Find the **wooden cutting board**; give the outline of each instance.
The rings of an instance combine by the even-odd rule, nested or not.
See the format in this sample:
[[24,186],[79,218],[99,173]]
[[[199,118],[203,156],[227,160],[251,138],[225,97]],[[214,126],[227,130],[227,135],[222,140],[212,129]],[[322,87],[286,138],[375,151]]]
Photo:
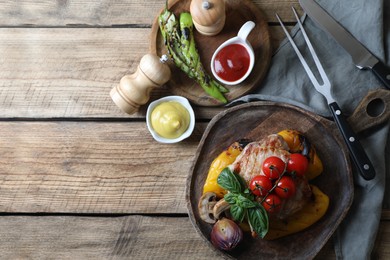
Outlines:
[[[353,199],[353,184],[352,173],[347,148],[335,123],[315,114],[287,104],[260,101],[245,104],[231,108],[217,115],[209,124],[199,144],[191,171],[187,180],[186,197],[190,218],[196,230],[212,248],[216,250],[209,241],[209,235],[211,231],[211,225],[205,223],[200,219],[197,206],[210,165],[213,159],[233,142],[239,139],[260,140],[268,135],[289,128],[295,129],[303,133],[315,145],[316,150],[324,165],[324,172],[312,182],[330,197],[330,206],[325,216],[319,221],[310,227],[298,233],[272,241],[249,239],[240,250],[227,253],[217,251],[222,255],[245,259],[276,259],[280,258],[293,259],[302,259],[313,258],[320,250],[333,233],[348,211]],[[390,118],[390,91],[383,89],[378,89],[368,93],[362,100],[348,120],[357,133],[365,132],[382,124],[388,123]]]
[[[248,21],[253,21],[256,25],[248,37],[248,40],[251,44],[255,52],[255,63],[254,68],[250,76],[241,84],[234,86],[226,86],[230,91],[225,97],[230,101],[246,94],[258,86],[262,81],[268,70],[271,58],[272,49],[268,25],[265,17],[262,12],[252,1],[246,0],[237,1],[231,0],[226,0],[226,22],[222,31],[217,36],[203,36],[194,29],[194,35],[201,60],[207,72],[211,75],[210,63],[213,54],[220,44],[236,35],[243,24]],[[167,84],[168,88],[173,94],[183,96],[187,98],[194,104],[205,106],[218,106],[222,103],[208,96],[198,84],[179,69],[172,63],[169,64],[172,71],[172,78]],[[160,56],[167,53],[167,52],[160,33],[157,15],[152,27],[150,42],[150,52],[155,53]],[[189,11],[191,0],[177,0],[173,1],[169,1],[169,10],[173,12],[177,15],[185,11]]]
[[[196,230],[207,242],[211,247],[222,255],[242,259],[311,259],[320,251],[345,216],[351,205],[353,198],[353,181],[351,168],[347,150],[339,132],[334,123],[317,115],[296,107],[286,104],[260,101],[241,105],[229,109],[217,115],[209,124],[202,138],[195,156],[194,163],[187,182],[187,202],[190,218]],[[237,251],[225,252],[214,249],[209,240],[212,226],[202,221],[199,216],[198,203],[203,191],[203,186],[207,176],[212,160],[232,143],[240,139],[259,140],[271,134],[277,133],[284,129],[294,129],[303,133],[315,146],[316,150],[324,165],[324,170],[322,174],[310,182],[320,188],[330,198],[330,205],[324,217],[308,228],[300,232],[271,241],[260,239],[253,239],[248,236]]]

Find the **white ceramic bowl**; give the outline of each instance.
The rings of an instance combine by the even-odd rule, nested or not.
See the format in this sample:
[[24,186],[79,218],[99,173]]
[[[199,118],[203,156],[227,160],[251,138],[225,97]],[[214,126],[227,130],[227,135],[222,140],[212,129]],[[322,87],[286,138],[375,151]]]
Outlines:
[[[255,60],[254,50],[253,49],[247,38],[249,34],[255,26],[255,23],[251,21],[248,21],[241,27],[238,33],[235,37],[229,39],[220,45],[214,53],[211,60],[211,67],[212,73],[215,78],[222,83],[226,85],[236,85],[240,83],[246,79],[250,74],[254,66]],[[245,48],[249,55],[249,66],[246,72],[241,78],[234,81],[228,81],[223,79],[216,73],[214,63],[216,57],[220,50],[231,44],[240,44]]]
[[[192,107],[187,99],[183,97],[179,96],[168,96],[154,101],[150,103],[147,110],[146,119],[148,129],[155,140],[161,143],[176,143],[181,141],[189,137],[192,133],[194,129],[195,123],[195,115]],[[153,129],[151,121],[151,116],[152,112],[157,105],[164,102],[168,102],[169,101],[175,101],[179,103],[184,106],[189,113],[190,118],[190,122],[188,127],[186,131],[181,135],[177,138],[173,139],[165,138],[161,136]]]

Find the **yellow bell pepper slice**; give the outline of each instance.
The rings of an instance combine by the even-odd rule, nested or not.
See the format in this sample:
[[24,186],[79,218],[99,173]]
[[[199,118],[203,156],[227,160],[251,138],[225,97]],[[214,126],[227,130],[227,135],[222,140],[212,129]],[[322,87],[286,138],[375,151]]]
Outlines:
[[[307,155],[309,158],[308,170],[307,171],[306,176],[308,180],[311,180],[318,176],[322,173],[323,169],[323,164],[316,151],[314,145],[309,144],[302,133],[296,130],[286,129],[278,133],[286,142],[289,146],[290,152],[295,153],[301,153],[304,149],[308,149],[308,153]],[[311,147],[304,147],[309,145]]]
[[288,144],[290,152],[293,153],[299,153],[303,151],[304,147],[304,140],[303,136],[299,131],[290,129],[286,129],[279,132],[278,135],[282,136],[286,143]]
[[223,198],[227,191],[220,187],[217,182],[217,178],[223,169],[234,162],[236,158],[241,152],[243,149],[239,142],[235,142],[216,157],[211,164],[209,170],[204,186],[203,190],[203,194],[207,192],[214,192],[219,199]]
[[313,185],[310,185],[313,193],[313,200],[306,204],[302,209],[286,219],[287,220],[272,219],[270,222],[270,227],[268,232],[264,239],[268,240],[272,240],[295,233],[301,231],[310,226],[316,222],[322,217],[324,216],[329,206],[329,197],[325,194],[317,187]]
[[306,174],[306,178],[309,180],[312,180],[318,176],[323,172],[323,166],[322,162],[317,153],[314,147],[312,145],[309,156],[310,157],[308,167]]

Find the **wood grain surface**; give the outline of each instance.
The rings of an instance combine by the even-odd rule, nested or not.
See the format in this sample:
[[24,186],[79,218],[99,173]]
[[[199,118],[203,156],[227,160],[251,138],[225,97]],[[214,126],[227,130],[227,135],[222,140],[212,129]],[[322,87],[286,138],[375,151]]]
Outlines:
[[[239,84],[234,86],[224,86],[230,91],[224,95],[228,102],[246,94],[260,85],[269,68],[272,52],[271,42],[268,24],[262,11],[250,0],[238,1],[225,0],[226,12],[226,22],[221,32],[214,36],[206,36],[201,34],[194,30],[194,36],[201,61],[207,74],[213,77],[210,63],[213,55],[220,45],[226,41],[236,36],[241,27],[248,21],[254,22],[255,26],[248,36],[247,40],[253,48],[255,61],[253,71],[246,80]],[[173,75],[167,85],[170,91],[176,95],[184,96],[189,99],[192,103],[202,106],[221,106],[223,103],[210,96],[192,79],[191,79],[171,62],[170,66]],[[150,46],[150,51],[160,56],[168,53],[159,28],[158,18],[156,19],[152,27]],[[190,9],[191,0],[171,1],[169,8],[176,16],[179,19],[177,15],[183,12],[188,12]]]
[[[38,218],[34,218],[27,216],[5,216],[0,219],[0,247],[3,259],[116,259],[222,259],[205,244],[194,230],[188,218],[184,217],[166,217],[128,216],[108,217],[46,216]],[[334,258],[333,249],[329,243],[322,251],[322,255],[330,259]],[[158,235],[158,233],[164,234],[164,238]],[[388,251],[388,247],[381,249]]]
[[[213,118],[209,124],[203,136],[196,153],[193,166],[187,184],[187,200],[190,218],[192,222],[204,239],[208,242],[212,226],[201,220],[198,205],[209,168],[214,158],[234,142],[242,139],[252,141],[259,141],[271,134],[275,134],[294,125],[296,130],[304,134],[316,148],[316,151],[324,166],[323,173],[312,181],[328,196],[331,203],[324,217],[312,226],[296,234],[281,238],[275,241],[248,239],[241,245],[240,249],[225,253],[238,259],[310,259],[316,255],[331,236],[338,225],[346,215],[353,200],[353,187],[352,172],[346,147],[342,140],[341,136],[335,129],[335,125],[329,121],[319,116],[289,105],[261,101],[240,105],[227,110]],[[310,244],[303,242],[311,240]]]
[[[146,105],[132,117],[120,111],[110,99],[109,92],[119,81],[122,76],[134,72],[142,56],[148,51],[152,24],[157,14],[165,4],[165,0],[117,0],[93,0],[21,1],[3,0],[0,4],[0,239],[1,259],[218,259],[216,255],[195,231],[188,218],[185,197],[185,183],[199,142],[209,121],[225,108],[206,108],[194,106],[197,119],[195,134],[183,143],[172,145],[157,144],[147,132],[145,123]],[[273,16],[276,10],[291,29],[295,22],[290,7],[295,6],[302,13],[297,0],[256,0],[251,1],[262,10],[269,25],[273,51],[285,36]],[[389,210],[384,210],[373,255],[377,259],[390,259],[390,223]],[[315,259],[335,259],[331,239]],[[164,86],[151,92],[151,100],[171,94],[168,87]]]
[[4,122],[0,122],[0,212],[31,213],[37,212],[58,213],[127,213],[164,214],[179,213],[184,215],[187,211],[185,201],[185,183],[196,148],[207,123],[197,124],[193,135],[188,139],[176,145],[158,144],[152,138],[143,122]]

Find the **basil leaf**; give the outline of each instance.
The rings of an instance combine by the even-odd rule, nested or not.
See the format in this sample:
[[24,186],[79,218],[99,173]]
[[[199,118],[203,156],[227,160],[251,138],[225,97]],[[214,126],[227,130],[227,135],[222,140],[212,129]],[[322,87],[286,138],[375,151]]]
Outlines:
[[235,175],[236,177],[239,182],[240,182],[241,190],[242,191],[244,190],[245,193],[245,187],[246,189],[247,185],[244,179],[240,175],[236,174]]
[[237,194],[232,193],[228,193],[224,195],[224,197],[225,201],[229,203],[230,204],[235,204],[237,200]]
[[247,208],[253,208],[257,206],[259,204],[255,202],[240,194],[238,196],[238,202],[241,207],[249,209]]
[[249,199],[253,201],[255,200],[255,197],[251,191],[247,188],[246,188],[243,193],[244,196]]
[[243,189],[240,181],[239,180],[239,176],[235,174],[227,167],[222,170],[217,179],[217,184],[226,190],[227,190],[233,193],[241,193],[242,189]]
[[264,208],[260,205],[257,207],[248,209],[248,220],[251,227],[252,225],[253,230],[262,238],[267,234],[269,227],[269,221],[267,213]]
[[236,204],[232,204],[230,208],[230,212],[234,220],[241,222],[242,222],[245,216],[245,209]]

